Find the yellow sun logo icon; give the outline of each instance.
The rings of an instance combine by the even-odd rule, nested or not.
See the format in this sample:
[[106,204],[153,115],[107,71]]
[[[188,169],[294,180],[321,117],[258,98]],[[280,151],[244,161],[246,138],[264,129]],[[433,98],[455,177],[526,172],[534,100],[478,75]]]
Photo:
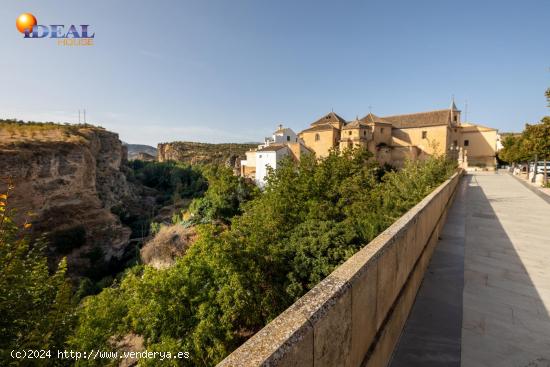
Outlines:
[[22,33],[25,33],[25,31],[31,32],[34,26],[37,25],[37,19],[32,14],[28,13],[22,13],[16,20],[16,26],[18,30]]

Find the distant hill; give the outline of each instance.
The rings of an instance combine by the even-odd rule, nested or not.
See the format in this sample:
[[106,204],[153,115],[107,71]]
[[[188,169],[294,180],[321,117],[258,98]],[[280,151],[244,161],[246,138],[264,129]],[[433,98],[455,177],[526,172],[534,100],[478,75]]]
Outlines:
[[155,157],[156,159],[157,155],[157,149],[154,147],[146,145],[136,144],[130,144],[124,143],[128,150],[128,160],[143,159],[141,158],[145,156],[141,154],[144,153],[149,156]]
[[518,132],[499,132],[500,136],[503,138],[509,136],[520,136],[521,134],[521,132],[517,133]]
[[183,162],[191,164],[204,164],[209,163],[226,164],[230,166],[235,167],[240,164],[240,159],[245,159],[245,152],[253,148],[257,147],[258,143],[227,143],[219,144],[188,142],[173,142],[171,143],[163,143],[158,145],[159,153],[158,155],[159,161],[166,161],[170,160]]

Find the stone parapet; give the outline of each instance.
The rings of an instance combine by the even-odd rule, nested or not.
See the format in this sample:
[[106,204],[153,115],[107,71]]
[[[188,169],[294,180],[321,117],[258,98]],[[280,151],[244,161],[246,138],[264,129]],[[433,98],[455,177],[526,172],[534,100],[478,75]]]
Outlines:
[[221,362],[218,367],[284,366],[319,367],[348,366],[352,367],[365,366],[379,367],[387,365],[404,326],[436,244],[462,172],[458,171],[372,241],[335,270],[326,278]]

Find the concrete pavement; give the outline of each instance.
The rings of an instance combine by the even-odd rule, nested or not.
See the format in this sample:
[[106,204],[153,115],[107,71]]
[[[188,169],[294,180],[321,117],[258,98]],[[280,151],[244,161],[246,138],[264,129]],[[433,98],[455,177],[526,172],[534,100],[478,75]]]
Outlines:
[[437,247],[394,355],[391,366],[456,366],[479,367],[493,366],[504,367],[550,367],[550,205],[506,173],[476,173],[464,177]]

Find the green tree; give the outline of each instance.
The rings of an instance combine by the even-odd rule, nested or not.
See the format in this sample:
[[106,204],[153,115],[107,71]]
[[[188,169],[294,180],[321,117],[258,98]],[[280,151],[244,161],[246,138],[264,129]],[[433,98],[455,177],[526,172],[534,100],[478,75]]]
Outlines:
[[137,181],[145,186],[156,189],[159,193],[159,200],[162,205],[170,200],[175,201],[182,198],[193,198],[201,196],[205,191],[207,187],[207,182],[201,171],[201,167],[171,161],[167,162],[147,162],[136,160],[129,162],[131,170],[128,174],[129,179]]
[[521,135],[509,135],[504,138],[502,142],[503,147],[498,154],[500,159],[508,163],[518,163],[523,162],[529,159],[529,155],[527,149],[525,145],[525,138]]
[[547,182],[546,162],[550,157],[550,117],[544,117],[540,123],[531,125],[527,124],[523,134],[526,149],[535,156],[535,168],[540,158],[544,161],[544,183],[546,186]]
[[[53,275],[49,271],[46,257],[44,256],[45,244],[42,240],[31,241],[29,236],[30,222],[18,227],[13,220],[13,211],[8,208],[10,187],[8,193],[0,195],[0,316],[0,365],[17,365],[28,363],[11,359],[9,352],[13,349],[64,349],[66,339],[71,330],[74,312],[71,284],[65,275],[66,269],[66,260],[62,259]],[[46,364],[46,360],[41,360]]]
[[259,192],[258,188],[252,183],[241,177],[235,176],[230,168],[224,166],[210,165],[203,168],[203,173],[208,183],[208,188],[203,197],[195,199],[190,206],[190,212],[194,217],[194,221],[200,223],[209,223],[218,220],[228,224],[233,216],[241,214],[241,208],[242,204],[254,198]]
[[[328,157],[319,160],[312,156],[305,156],[298,162],[283,160],[278,168],[269,172],[265,190],[250,200],[240,204],[238,214],[231,218],[231,226],[220,226],[213,223],[197,225],[197,240],[171,268],[160,270],[145,266],[129,270],[118,284],[86,299],[79,311],[79,322],[71,340],[71,348],[83,350],[113,348],[113,341],[130,333],[141,335],[147,348],[179,348],[190,352],[192,366],[213,366],[280,313],[425,196],[452,173],[455,166],[441,158],[420,162],[411,162],[402,170],[380,174],[380,169],[367,150],[357,149],[343,152],[331,152]],[[232,199],[236,180],[222,173],[213,178],[211,200],[220,208],[238,208]],[[95,361],[79,361],[83,366]]]

